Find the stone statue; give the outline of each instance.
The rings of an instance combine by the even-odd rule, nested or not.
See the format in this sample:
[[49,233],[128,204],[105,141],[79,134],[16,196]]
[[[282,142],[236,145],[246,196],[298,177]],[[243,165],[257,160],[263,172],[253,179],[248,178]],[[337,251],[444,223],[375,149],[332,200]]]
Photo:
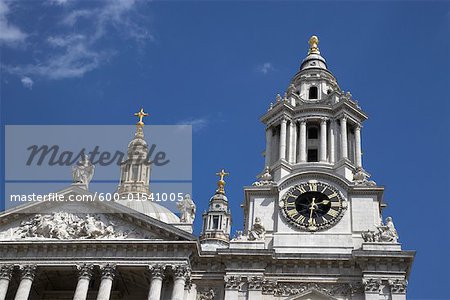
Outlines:
[[264,227],[260,218],[258,217],[255,218],[255,223],[254,223],[252,228],[248,236],[248,240],[263,240],[265,237],[265,233],[266,231]]
[[395,228],[393,221],[391,217],[387,217],[385,222],[387,223],[385,224],[381,223],[381,225],[377,227],[378,232],[370,231],[372,230],[367,230],[367,232],[363,232],[361,235],[364,241],[369,243],[372,242],[398,243],[398,234]]
[[93,176],[95,167],[89,160],[88,156],[84,154],[79,162],[74,166],[72,168],[73,183],[82,183],[86,185],[87,188]]
[[190,194],[186,194],[183,200],[177,203],[177,207],[181,213],[180,221],[184,223],[193,223],[195,218],[196,209],[196,205],[195,204],[191,198]]
[[398,239],[398,234],[396,230],[393,222],[392,217],[387,217],[385,223],[387,224],[379,226],[378,228],[380,235],[380,241],[382,242],[386,242],[397,243]]
[[374,181],[370,180],[369,181],[369,176],[363,171],[362,167],[357,167],[354,173],[353,178],[355,184],[358,185],[372,186],[376,186],[376,184]]

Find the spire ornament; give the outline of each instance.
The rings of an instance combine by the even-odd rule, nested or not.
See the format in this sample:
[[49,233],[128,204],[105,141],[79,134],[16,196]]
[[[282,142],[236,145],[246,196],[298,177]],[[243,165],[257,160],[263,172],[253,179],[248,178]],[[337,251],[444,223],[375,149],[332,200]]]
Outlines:
[[311,54],[320,54],[320,52],[318,46],[319,40],[317,36],[313,35],[309,40],[309,42],[308,42],[310,46],[308,53],[308,55]]
[[135,113],[134,112],[134,116],[136,116],[140,119],[139,120],[136,124],[137,130],[135,135],[139,137],[143,137],[143,131],[142,129],[144,125],[143,118],[147,116],[149,116],[149,114],[144,112],[144,109],[141,107],[140,111]]
[[218,186],[218,190],[217,188],[216,193],[222,194],[225,195],[225,191],[224,188],[225,184],[224,177],[229,175],[230,174],[224,171],[226,170],[223,169],[219,172],[215,174],[219,176]]

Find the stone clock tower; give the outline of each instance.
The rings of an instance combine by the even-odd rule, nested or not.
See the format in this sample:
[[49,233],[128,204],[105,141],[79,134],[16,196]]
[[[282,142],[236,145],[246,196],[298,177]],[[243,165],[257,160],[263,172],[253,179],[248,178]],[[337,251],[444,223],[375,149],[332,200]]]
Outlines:
[[[370,174],[363,169],[361,143],[362,124],[367,119],[367,115],[350,93],[342,90],[333,74],[329,71],[326,60],[322,57],[318,47],[319,39],[313,35],[309,41],[309,50],[283,96],[278,95],[261,119],[265,126],[266,137],[265,170],[251,187],[246,187],[244,204],[245,226],[243,238],[239,237],[231,241],[230,248],[242,248],[249,247],[272,250],[277,258],[265,266],[265,270],[255,277],[261,276],[267,281],[262,286],[262,294],[289,295],[296,289],[304,290],[306,298],[298,296],[286,299],[339,299],[345,294],[344,299],[406,299],[407,279],[415,252],[402,250],[394,224],[390,217],[383,221],[382,210],[386,205],[383,201],[384,188],[369,179]],[[258,241],[250,242],[253,231],[262,224],[264,230]],[[345,284],[346,293],[333,292],[333,284]],[[328,298],[324,294],[336,296]]]

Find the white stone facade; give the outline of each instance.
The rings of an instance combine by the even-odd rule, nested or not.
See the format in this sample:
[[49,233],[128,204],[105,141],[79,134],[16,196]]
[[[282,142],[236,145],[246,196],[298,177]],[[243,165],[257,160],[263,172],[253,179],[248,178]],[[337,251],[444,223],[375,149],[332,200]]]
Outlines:
[[[57,206],[45,202],[34,203],[9,210],[0,215],[0,300],[51,299],[96,299],[203,300],[336,299],[397,300],[406,299],[407,281],[416,252],[402,250],[393,220],[382,216],[384,188],[369,180],[369,174],[363,169],[361,127],[367,117],[351,95],[341,90],[319,51],[317,38],[310,39],[310,50],[283,97],[279,96],[261,119],[266,127],[265,167],[254,184],[244,187],[244,230],[230,238],[232,218],[224,188],[224,169],[219,174],[220,178],[217,191],[210,199],[208,210],[202,214],[203,227],[200,237],[192,235],[192,226],[196,213],[194,201],[188,196],[178,205],[181,217],[154,203],[128,204],[121,200],[114,202],[62,203]],[[141,164],[123,165],[120,169],[120,181],[117,193],[149,193],[150,167]],[[88,183],[93,174],[89,173],[59,194],[89,194]],[[130,146],[139,151],[129,151],[129,155],[143,155],[147,146],[140,122]]]

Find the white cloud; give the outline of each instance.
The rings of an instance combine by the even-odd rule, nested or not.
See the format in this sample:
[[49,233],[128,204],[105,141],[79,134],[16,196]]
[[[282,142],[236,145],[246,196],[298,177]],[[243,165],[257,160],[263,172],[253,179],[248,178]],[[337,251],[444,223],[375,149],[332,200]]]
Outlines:
[[197,132],[201,130],[207,126],[208,124],[208,119],[206,118],[191,118],[193,119],[189,119],[179,122],[178,125],[183,125],[192,126],[192,130],[193,132]]
[[10,10],[8,5],[5,0],[0,0],[0,44],[6,44],[4,45],[12,46],[16,44],[24,41],[27,35],[14,25],[10,24],[8,21],[7,16]]
[[265,75],[269,73],[270,72],[275,70],[272,64],[273,63],[267,62],[264,63],[257,66],[257,71]]
[[[139,43],[145,40],[153,39],[145,27],[137,24],[134,20],[135,0],[120,0],[112,1],[97,2],[100,6],[89,10],[78,8],[63,14],[60,21],[55,24],[59,35],[51,35],[46,38],[42,38],[51,49],[44,56],[35,58],[33,64],[14,65],[4,65],[3,69],[8,72],[20,76],[35,76],[53,80],[81,77],[85,74],[98,68],[109,60],[117,51],[112,48],[105,48],[100,41],[109,34],[118,34],[123,39],[130,39]],[[79,22],[83,22],[82,26],[77,26]],[[79,31],[74,33],[74,27]]]
[[29,89],[31,90],[34,83],[32,79],[29,77],[22,77],[21,81],[24,87]]

